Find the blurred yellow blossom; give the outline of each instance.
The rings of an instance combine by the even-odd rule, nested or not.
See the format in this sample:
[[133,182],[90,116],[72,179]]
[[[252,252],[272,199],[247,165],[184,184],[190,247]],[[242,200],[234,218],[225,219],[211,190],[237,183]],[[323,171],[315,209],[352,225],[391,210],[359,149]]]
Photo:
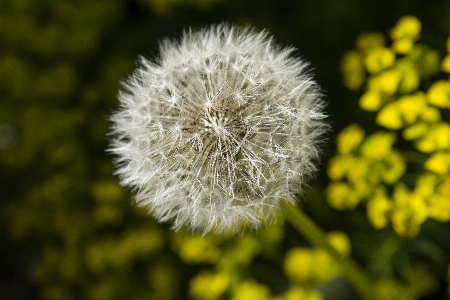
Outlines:
[[426,172],[419,176],[416,183],[415,192],[420,195],[424,199],[428,209],[428,217],[438,221],[445,222],[450,221],[450,176],[446,175],[449,173],[443,174],[438,174],[430,173]]
[[203,271],[198,274],[190,281],[189,288],[189,293],[192,299],[205,300],[210,300],[221,299],[221,296],[225,293],[228,288],[230,281],[229,277],[227,275],[218,273],[212,273],[208,271]]
[[416,66],[415,63],[408,58],[400,59],[396,62],[396,67],[401,73],[401,80],[399,86],[399,92],[402,94],[410,93],[418,89],[420,82],[420,75]]
[[358,36],[358,37],[356,41],[356,47],[361,50],[365,51],[369,51],[376,48],[380,47],[384,47],[385,43],[385,38],[383,34],[377,32],[374,32],[370,33],[364,33]]
[[411,124],[415,122],[418,118],[421,112],[425,109],[426,103],[425,96],[423,92],[418,92],[411,95],[405,95],[400,97],[397,101],[402,118],[407,125]]
[[324,299],[320,293],[318,291],[306,289],[302,287],[298,286],[295,286],[291,288],[278,300],[300,300],[298,299],[305,300],[322,300]]
[[368,111],[377,111],[381,106],[383,102],[383,99],[381,94],[379,91],[369,90],[361,96],[359,103],[361,109]]
[[381,177],[385,183],[392,184],[398,181],[405,172],[406,168],[406,163],[404,157],[397,151],[392,151],[391,154],[386,157],[382,166],[382,173]]
[[431,123],[435,123],[441,120],[441,116],[440,112],[437,108],[429,106],[427,106],[421,111],[420,115],[420,119],[426,122]]
[[389,69],[371,77],[368,80],[368,84],[369,90],[376,91],[387,94],[387,95],[391,95],[395,93],[399,87],[400,80],[402,75],[400,71],[396,69]]
[[446,55],[442,61],[442,63],[441,67],[444,72],[450,73],[450,54]]
[[344,178],[348,172],[351,167],[352,167],[353,157],[348,155],[338,155],[331,158],[328,163],[327,173],[329,178],[333,180],[340,180]]
[[415,188],[415,192],[419,194],[423,197],[425,198],[430,196],[434,194],[435,190],[435,187],[437,183],[438,179],[436,175],[428,172],[421,174],[417,179]]
[[393,51],[388,48],[382,47],[377,47],[370,51],[365,58],[364,63],[368,72],[373,74],[381,71],[393,65],[395,61],[395,55]]
[[[284,269],[287,276],[293,281],[297,283],[320,283],[338,275],[340,271],[337,263],[330,257],[328,253],[321,248],[312,248],[297,247],[290,249],[285,258],[284,265]],[[349,238],[345,233],[337,231],[328,232],[326,237],[331,246],[344,256],[349,256],[351,247]]]
[[450,173],[450,153],[437,152],[437,153],[432,154],[429,159],[426,160],[425,164],[425,168],[431,171],[441,175],[448,174]]
[[220,254],[220,250],[219,246],[217,242],[212,235],[204,236],[197,234],[191,234],[183,231],[183,232],[177,234],[173,234],[172,244],[176,251],[178,251],[180,258],[185,262],[190,264],[207,263],[213,263],[219,258]]
[[440,70],[440,53],[424,44],[416,44],[408,55],[408,58],[414,62],[416,67],[421,75],[422,79],[432,75],[436,75]]
[[446,222],[450,221],[450,199],[449,194],[445,195],[439,194],[438,194],[431,196],[428,200],[428,211],[429,217],[435,220],[442,222]]
[[391,32],[390,36],[394,42],[393,46],[392,46],[394,50],[398,53],[404,54],[410,51],[414,43],[419,37],[421,29],[421,22],[416,17],[412,16],[404,16],[399,19],[396,25]]
[[[437,81],[433,76],[438,75],[440,69],[450,74],[450,38],[447,39],[447,55],[442,59],[438,51],[424,44],[416,44],[421,32],[421,23],[415,16],[403,16],[390,32],[391,45],[387,45],[381,33],[361,34],[357,39],[355,49],[349,51],[358,63],[359,76],[365,79],[351,89],[363,91],[358,103],[362,110],[375,112],[375,123],[388,131],[379,131],[367,136],[359,125],[353,124],[340,132],[337,138],[338,153],[328,161],[328,175],[331,181],[325,190],[325,195],[330,206],[336,209],[353,209],[359,204],[365,204],[367,217],[375,228],[384,228],[390,223],[399,236],[416,237],[421,226],[428,218],[443,222],[450,221],[450,123],[446,120],[450,106],[450,81],[441,77]],[[395,148],[394,142],[400,137],[404,138],[397,143],[407,147],[405,152]],[[412,150],[404,143],[410,141],[416,150]],[[401,130],[401,136],[397,130]]]
[[357,149],[363,139],[364,139],[365,133],[363,128],[356,124],[351,124],[339,133],[337,137],[337,142],[338,152],[343,154],[347,154]]
[[362,144],[361,148],[361,152],[362,156],[371,159],[380,160],[384,158],[392,152],[392,146],[396,139],[396,134],[388,132],[383,132],[379,131],[367,137]]
[[341,210],[348,209],[352,209],[358,205],[360,198],[356,192],[347,184],[343,182],[332,182],[326,187],[325,194],[330,205],[335,208]]
[[428,124],[424,122],[417,122],[409,127],[404,129],[402,133],[404,139],[409,140],[414,140],[425,135],[429,128],[429,124]]
[[415,141],[415,147],[420,151],[426,153],[430,153],[436,151],[442,150],[449,149],[450,145],[450,124],[443,122],[437,124],[430,128],[426,134],[421,138]]
[[288,253],[286,254],[284,262],[284,270],[286,274],[292,281],[297,282],[302,282],[312,280],[314,277],[316,267],[314,259],[314,251],[311,249],[296,247],[297,248],[290,249]]
[[398,107],[398,103],[394,102],[393,103],[389,103],[382,108],[378,114],[377,113],[376,120],[377,124],[391,130],[396,130],[401,128],[403,124],[399,108]]
[[428,213],[425,201],[420,195],[409,190],[402,184],[397,184],[394,189],[393,196],[394,204],[394,208],[391,215],[392,221],[392,225],[397,234],[404,236],[415,237],[419,232],[421,224],[426,220]]
[[437,81],[428,89],[427,96],[429,103],[440,108],[450,108],[450,82],[448,81],[440,80],[438,81]]
[[415,123],[421,114],[426,108],[426,100],[423,92],[418,92],[412,95],[405,95],[400,97],[397,101],[389,103],[383,107],[377,115],[376,120],[378,124],[384,127],[392,130],[396,130],[408,125]]
[[261,252],[263,246],[259,240],[253,235],[243,235],[237,242],[236,249],[232,253],[233,258],[235,263],[244,264],[250,264],[255,256]]
[[379,187],[376,191],[374,196],[368,201],[367,206],[367,217],[368,219],[376,229],[381,229],[387,226],[389,219],[389,214],[392,208],[392,201],[388,199],[385,189]]
[[448,37],[446,44],[447,55],[444,57],[442,61],[441,66],[442,71],[449,73],[450,73],[450,37]]
[[348,169],[347,176],[348,181],[352,183],[358,183],[369,174],[372,170],[370,168],[371,166],[369,161],[363,158],[358,157],[354,157],[351,161],[352,161],[352,166]]
[[259,300],[269,300],[270,298],[270,291],[268,287],[264,285],[260,284],[255,281],[251,280],[247,280],[240,284],[236,290],[234,296],[230,299],[235,300],[246,300],[250,299]]
[[349,238],[346,234],[340,231],[332,231],[327,234],[327,239],[331,246],[337,250],[340,254],[346,257],[350,256],[351,247]]
[[355,51],[348,51],[344,56],[342,60],[341,67],[341,71],[343,75],[344,85],[348,88],[352,90],[356,90],[360,88],[363,84],[365,79],[365,74],[364,70],[363,63],[359,54]]
[[439,185],[438,186],[437,191],[441,194],[448,197],[450,200],[450,174],[446,174],[445,176],[439,177],[442,179]]

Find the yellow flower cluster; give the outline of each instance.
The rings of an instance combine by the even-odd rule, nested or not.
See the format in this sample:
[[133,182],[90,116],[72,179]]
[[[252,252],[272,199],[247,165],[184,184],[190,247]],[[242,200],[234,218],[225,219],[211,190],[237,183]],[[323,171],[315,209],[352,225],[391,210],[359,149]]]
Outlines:
[[[267,300],[292,300],[296,299],[315,300],[323,300],[323,295],[316,288],[325,281],[341,274],[339,267],[331,257],[322,248],[310,248],[296,247],[289,250],[284,262],[284,273],[293,284],[286,290],[273,296],[269,285],[248,276],[248,267],[254,263],[255,258],[270,257],[279,253],[279,243],[284,238],[283,223],[279,222],[256,234],[246,233],[238,238],[218,236],[210,234],[203,236],[197,234],[193,235],[184,231],[173,233],[171,245],[174,250],[179,253],[181,259],[188,264],[199,264],[205,266],[212,263],[213,268],[204,268],[190,280],[189,293],[191,299],[206,300],[225,299],[239,300],[244,299]],[[327,236],[328,242],[339,252],[346,256],[350,255],[350,243],[348,237],[343,232],[330,232]]]
[[[337,154],[329,161],[328,174],[332,181],[326,189],[326,195],[330,205],[337,209],[352,209],[362,202],[367,202],[367,217],[375,228],[384,228],[390,223],[398,235],[414,237],[419,233],[421,224],[429,218],[443,222],[450,221],[450,123],[445,118],[450,108],[450,78],[433,80],[440,70],[450,74],[450,36],[446,43],[447,54],[441,62],[438,52],[425,45],[416,43],[420,36],[421,22],[413,16],[403,16],[390,33],[391,45],[387,46],[384,36],[380,33],[370,33],[361,35],[356,42],[356,48],[345,54],[342,61],[342,71],[346,87],[352,90],[365,90],[359,101],[360,109],[376,113],[375,122],[388,131],[379,131],[367,136],[360,126],[353,124],[344,129],[337,137]],[[412,145],[407,147],[408,151],[400,151],[394,147],[394,143],[401,138]],[[415,173],[405,175],[409,180],[403,178],[407,169]]]
[[269,286],[246,277],[245,270],[258,256],[270,256],[278,252],[278,243],[284,238],[283,223],[279,222],[256,234],[246,233],[236,239],[236,237],[210,234],[206,235],[194,234],[182,230],[172,234],[171,245],[173,249],[185,263],[197,265],[206,265],[210,264],[214,266],[213,270],[205,268],[192,278],[189,285],[189,294],[192,299],[222,299],[226,296],[232,299],[258,299],[265,300],[273,299]]
[[334,157],[330,159],[328,167],[328,177],[333,180],[326,189],[326,195],[330,205],[337,209],[350,209],[354,208],[363,200],[367,200],[379,185],[390,184],[394,183],[404,174],[406,166],[404,159],[400,153],[392,148],[396,138],[395,134],[388,132],[377,132],[365,138],[365,132],[360,126],[353,124],[343,130],[337,137],[337,153]]
[[[330,257],[328,253],[323,248],[311,248],[297,247],[289,250],[285,258],[284,265],[285,274],[287,275],[290,280],[298,284],[312,287],[329,279],[341,274],[340,269],[334,259]],[[348,238],[343,232],[329,232],[327,238],[329,243],[342,255],[348,257],[350,254],[350,242]]]

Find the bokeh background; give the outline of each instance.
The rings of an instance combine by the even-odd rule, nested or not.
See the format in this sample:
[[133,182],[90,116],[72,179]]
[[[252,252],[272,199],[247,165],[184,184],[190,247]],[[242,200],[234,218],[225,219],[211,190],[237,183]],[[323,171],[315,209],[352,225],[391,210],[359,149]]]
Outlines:
[[[351,122],[356,122],[367,129],[375,126],[368,113],[358,109],[358,94],[343,87],[340,66],[342,55],[353,46],[358,33],[371,31],[388,32],[402,15],[414,15],[422,21],[421,41],[444,53],[446,40],[450,33],[450,0],[383,0],[371,1],[349,0],[320,0],[314,1],[284,0],[0,0],[0,299],[186,299],[202,293],[194,291],[192,278],[216,268],[220,257],[221,267],[240,274],[240,278],[255,278],[270,288],[272,294],[281,293],[289,284],[283,272],[283,260],[287,250],[293,246],[306,244],[302,237],[286,224],[258,233],[250,233],[237,238],[192,238],[186,232],[173,233],[169,224],[158,224],[142,210],[133,206],[131,192],[119,186],[109,155],[105,151],[108,145],[108,116],[118,107],[117,94],[120,84],[134,69],[137,55],[157,56],[159,41],[164,38],[177,38],[185,28],[197,29],[212,23],[227,22],[268,30],[280,44],[296,46],[299,55],[310,61],[317,79],[327,94],[329,121],[333,128],[320,175],[311,185],[310,197],[302,203],[305,211],[327,231],[338,230],[345,231],[352,241],[353,256],[364,265],[371,256],[372,271],[400,277],[404,257],[424,259],[436,278],[434,288],[422,299],[447,299],[446,273],[448,269],[450,230],[448,224],[428,224],[423,231],[424,238],[404,243],[393,253],[383,253],[374,259],[367,248],[367,237],[376,238],[378,233],[368,223],[362,210],[336,211],[328,206],[321,192],[328,182],[324,165],[333,152],[335,134]],[[350,299],[354,295],[344,282],[340,299]],[[213,287],[206,294],[215,296]],[[231,296],[225,293],[221,297],[225,299]]]

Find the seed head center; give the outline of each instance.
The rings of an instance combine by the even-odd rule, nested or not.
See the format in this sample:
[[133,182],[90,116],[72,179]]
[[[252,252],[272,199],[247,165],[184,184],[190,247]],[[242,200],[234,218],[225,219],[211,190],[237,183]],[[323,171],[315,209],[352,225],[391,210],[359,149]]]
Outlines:
[[224,116],[225,115],[221,112],[212,110],[214,111],[208,112],[206,114],[206,118],[204,119],[204,123],[207,130],[209,131],[212,129],[219,137],[224,138],[225,138],[225,134],[227,130],[226,128],[228,120],[228,118]]

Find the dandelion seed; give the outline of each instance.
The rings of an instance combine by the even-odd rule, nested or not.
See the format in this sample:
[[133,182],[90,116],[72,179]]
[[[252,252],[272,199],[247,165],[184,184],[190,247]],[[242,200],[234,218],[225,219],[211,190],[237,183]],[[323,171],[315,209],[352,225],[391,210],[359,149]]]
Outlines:
[[112,117],[111,144],[109,151],[116,155],[117,173],[123,185],[136,189],[136,202],[146,207],[160,221],[172,220],[175,229],[185,226],[196,231],[238,232],[247,227],[255,228],[270,221],[278,210],[281,198],[294,202],[294,195],[301,192],[303,184],[315,173],[322,135],[325,130],[322,95],[318,86],[308,73],[308,63],[292,56],[293,49],[278,47],[267,33],[221,24],[196,32],[186,31],[179,42],[167,40],[161,43],[159,57],[153,61],[141,57],[138,68],[128,79],[119,95],[121,107]]

